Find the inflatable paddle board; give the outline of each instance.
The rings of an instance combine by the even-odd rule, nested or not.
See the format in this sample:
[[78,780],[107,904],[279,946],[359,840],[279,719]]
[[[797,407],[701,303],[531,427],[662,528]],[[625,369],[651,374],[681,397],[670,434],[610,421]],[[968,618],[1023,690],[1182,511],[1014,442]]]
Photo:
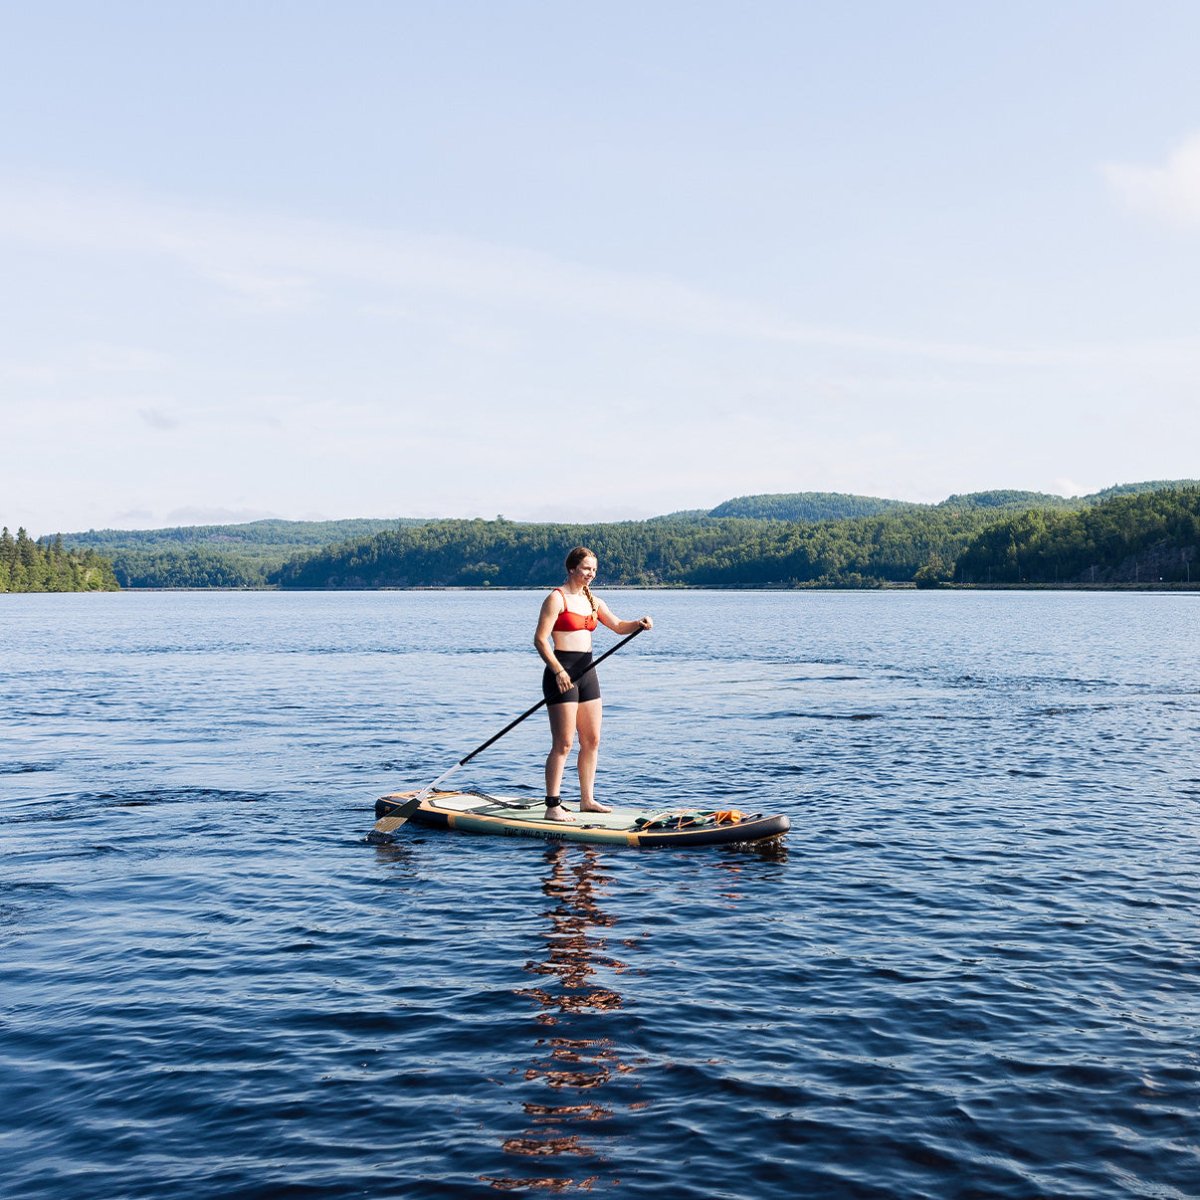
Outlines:
[[[545,820],[545,808],[542,799],[492,796],[477,792],[434,791],[407,819],[426,827],[469,833],[635,847],[704,846],[740,843],[760,843],[781,838],[791,827],[787,815],[747,814],[737,810],[662,809],[618,807],[609,813],[584,813],[571,808],[571,823]],[[385,795],[376,801],[377,826],[367,838],[376,844],[395,840],[395,814],[418,794],[416,790]]]

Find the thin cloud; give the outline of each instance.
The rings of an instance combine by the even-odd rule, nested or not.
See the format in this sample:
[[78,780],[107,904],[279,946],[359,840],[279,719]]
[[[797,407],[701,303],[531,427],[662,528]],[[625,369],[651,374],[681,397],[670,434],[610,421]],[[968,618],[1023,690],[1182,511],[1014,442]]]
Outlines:
[[249,309],[256,311],[300,312],[313,307],[317,294],[313,280],[298,276],[232,269],[206,269],[201,267],[202,274],[241,298]]
[[158,352],[141,348],[103,343],[88,343],[82,347],[79,357],[82,367],[89,372],[118,374],[155,372],[163,370],[171,365],[171,359]]
[[1066,478],[1055,478],[1049,490],[1053,493],[1068,497],[1075,497],[1091,495],[1100,490],[1097,486],[1080,483],[1074,480]]
[[1109,186],[1120,201],[1132,210],[1165,222],[1172,226],[1189,229],[1200,227],[1200,133],[1183,140],[1170,154],[1165,164],[1160,166],[1121,164],[1106,164],[1102,169]]
[[139,415],[143,422],[151,428],[162,431],[173,431],[178,429],[180,425],[178,419],[160,409],[139,409]]
[[[609,324],[678,329],[691,334],[921,360],[942,364],[1042,370],[1126,362],[1160,362],[1153,347],[1136,345],[998,346],[896,337],[799,321],[772,310],[665,278],[564,261],[536,251],[442,236],[422,236],[389,229],[362,229],[305,219],[234,213],[94,187],[12,178],[0,181],[0,238],[106,255],[160,258],[221,289],[239,310],[300,311],[343,291],[347,282],[387,294],[365,307],[377,314],[427,311],[427,300],[436,297],[492,306],[509,315],[521,307],[598,319]],[[1171,350],[1190,365],[1200,366],[1200,339],[1174,345]],[[1185,177],[1191,157],[1171,177]],[[1195,162],[1200,165],[1200,140],[1196,140]]]
[[48,387],[57,384],[63,377],[64,373],[58,364],[9,361],[0,361],[0,382],[10,383],[22,386]]

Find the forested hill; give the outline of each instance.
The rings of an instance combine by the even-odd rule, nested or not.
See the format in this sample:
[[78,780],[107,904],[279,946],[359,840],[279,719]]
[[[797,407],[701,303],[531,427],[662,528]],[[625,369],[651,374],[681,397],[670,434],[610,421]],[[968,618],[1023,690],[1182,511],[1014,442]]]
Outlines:
[[337,542],[369,536],[405,524],[420,524],[420,520],[407,518],[377,519],[363,518],[335,521],[303,521],[261,520],[243,524],[188,526],[148,530],[97,530],[59,535],[67,548],[96,550],[112,558],[116,578],[125,587],[195,588],[268,586],[268,576],[299,552],[321,548]]
[[1112,486],[1085,498],[1089,502],[1095,503],[1120,496],[1138,495],[1150,492],[1199,487],[1200,483],[1198,479],[1146,481]]
[[761,529],[762,522],[712,521],[704,517],[594,525],[520,524],[508,521],[452,520],[429,522],[417,528],[404,528],[336,546],[290,561],[272,579],[282,587],[333,588],[440,586],[537,586],[561,577],[564,552],[585,540],[603,561],[604,579],[617,584],[656,584],[681,581],[680,575],[697,555],[732,545]]
[[390,532],[317,552],[286,564],[272,579],[284,588],[362,588],[432,586],[547,586],[561,577],[563,553],[574,544],[586,544],[598,554],[605,583],[623,585],[795,586],[859,586],[911,581],[934,551],[950,562],[992,518],[978,511],[905,510],[890,515],[811,524],[729,518],[689,518],[586,526],[517,524],[505,521],[442,521]]
[[884,514],[906,509],[980,509],[997,511],[1056,510],[1075,510],[1115,497],[1197,485],[1200,481],[1187,479],[1172,481],[1150,481],[1117,485],[1089,495],[1069,498],[1047,493],[1009,489],[996,489],[950,496],[934,505],[850,494],[813,492],[760,494],[733,498],[708,511],[707,516],[815,522]]
[[202,546],[257,551],[269,547],[311,547],[328,545],[332,542],[371,535],[401,524],[420,524],[422,520],[411,518],[358,518],[342,520],[314,521],[296,521],[269,519],[237,524],[182,526],[145,530],[90,530],[85,533],[61,533],[65,545],[83,544],[110,552]]
[[1089,502],[1090,498],[1067,498],[1052,494],[1028,491],[1004,489],[996,489],[974,493],[955,494],[940,502],[936,507],[951,509],[982,509],[996,511],[1019,511],[1033,508],[1046,509],[1064,509],[1077,508]]
[[735,517],[810,522],[832,521],[933,508],[961,510],[966,509],[1008,510],[1017,511],[1032,508],[1076,508],[1088,502],[1088,498],[1070,499],[1051,494],[1014,490],[991,490],[951,496],[935,505],[849,494],[812,492],[750,495],[727,500],[706,513],[711,517]]
[[562,556],[571,545],[585,543],[599,555],[603,582],[620,585],[763,586],[862,586],[914,582],[919,585],[1041,582],[1118,583],[1189,580],[1199,540],[1200,488],[1183,488],[1118,496],[1073,510],[1035,509],[1013,512],[980,506],[906,506],[886,514],[815,523],[704,517],[587,526],[518,524],[506,521],[438,521],[332,547],[288,562],[271,578],[283,588],[362,588],[436,586],[547,586],[560,576]]
[[838,493],[805,492],[801,493],[751,495],[728,500],[708,511],[706,515],[715,518],[732,517],[812,522],[871,516],[912,506],[897,500]]
[[944,576],[958,582],[979,584],[1016,583],[1132,584],[1200,582],[1196,552],[1200,544],[1200,486],[1134,493],[1116,492],[1112,497],[1076,512],[1031,511],[1007,516],[978,533]]
[[[1002,489],[951,496],[934,505],[828,493],[799,493],[740,497],[708,510],[680,512],[648,520],[596,525],[535,525],[507,521],[390,519],[331,522],[272,521],[145,531],[93,531],[63,536],[64,547],[112,554],[117,582],[132,587],[280,587],[293,588],[472,586],[543,586],[560,576],[563,553],[580,541],[599,552],[604,582],[631,585],[788,586],[875,586],[888,583],[1018,583],[1022,581],[1141,582],[1158,578],[1145,554],[1154,537],[1164,541],[1163,579],[1173,579],[1167,562],[1178,564],[1185,582],[1191,570],[1185,524],[1155,525],[1177,503],[1186,514],[1189,482],[1152,481],[1118,485],[1088,496],[1065,498],[1041,493]],[[1113,503],[1142,501],[1120,511],[1128,526],[1123,543],[1106,536],[1084,562],[1064,549],[1083,530],[1100,530]],[[1081,525],[1084,514],[1102,514]]]
[[15,539],[5,526],[0,534],[0,592],[62,592],[116,590],[118,586],[111,563],[90,549],[76,551],[65,549],[60,539],[54,539],[44,545],[30,538],[24,528],[19,528]]

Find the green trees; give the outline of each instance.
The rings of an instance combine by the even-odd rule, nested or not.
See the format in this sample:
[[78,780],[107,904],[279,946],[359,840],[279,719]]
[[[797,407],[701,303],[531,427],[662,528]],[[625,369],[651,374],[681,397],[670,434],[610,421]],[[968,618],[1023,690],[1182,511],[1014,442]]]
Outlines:
[[116,577],[122,587],[147,588],[261,588],[266,586],[267,564],[250,556],[224,552],[205,546],[188,549],[162,549],[120,552],[115,555],[113,564]]
[[956,563],[957,576],[967,583],[1032,583],[1119,584],[1159,582],[1190,582],[1200,575],[1195,569],[1200,536],[1200,486],[1143,492],[1111,488],[1112,497],[1075,512],[1031,511],[1010,516],[981,531],[966,547]]
[[[600,556],[603,582],[628,586],[843,587],[975,585],[1037,583],[1120,585],[1162,581],[1200,582],[1196,559],[1199,488],[1158,483],[1124,485],[1070,501],[1040,493],[1000,490],[953,496],[935,505],[816,493],[744,497],[715,509],[763,513],[795,512],[804,503],[815,516],[804,520],[765,515],[721,516],[689,511],[647,520],[588,525],[526,524],[503,520],[279,522],[142,531],[103,531],[32,542],[23,530],[0,537],[0,590],[114,586],[180,588],[322,588],[548,586],[559,578],[566,549],[582,542]],[[95,553],[102,547],[113,556],[115,573]]]
[[350,538],[358,538],[420,521],[403,519],[356,519],[323,522],[264,520],[235,525],[186,526],[151,530],[99,530],[63,535],[68,548],[90,548],[111,558],[120,586],[144,588],[261,588],[267,586],[267,575],[296,554]]
[[928,588],[949,583],[982,585],[1029,582],[1114,584],[1191,578],[1198,539],[1200,488],[1130,494],[1076,508],[1010,510],[1015,493],[988,493],[989,502],[933,506],[905,505],[877,515],[815,522],[682,516],[593,526],[517,524],[505,521],[433,521],[347,542],[292,559],[267,578],[282,588],[336,588],[494,586],[546,586],[558,579],[566,549],[584,543],[598,554],[605,583],[630,586],[867,587],[909,582]]
[[0,533],[0,592],[58,592],[116,590],[118,586],[111,564],[92,550],[70,551],[64,549],[61,538],[39,542],[30,538],[22,526],[14,539],[6,525]]
[[741,496],[724,502],[708,512],[711,517],[734,517],[814,522],[861,516],[871,516],[909,506],[905,502],[881,498],[838,493],[804,492],[800,493]]
[[1043,509],[1073,508],[1078,506],[1079,501],[1074,501],[1052,494],[1006,489],[996,489],[982,492],[952,495],[942,502],[940,507],[955,508],[977,508],[999,510],[1024,510],[1035,507]]
[[933,553],[950,564],[985,522],[985,515],[906,506],[891,515],[812,523],[726,518],[684,518],[585,526],[561,525],[520,525],[509,522],[437,521],[348,542],[289,561],[269,578],[283,588],[354,588],[440,586],[544,586],[559,578],[566,549],[584,543],[600,556],[604,581],[617,585],[782,586],[878,586],[885,582],[908,582]]

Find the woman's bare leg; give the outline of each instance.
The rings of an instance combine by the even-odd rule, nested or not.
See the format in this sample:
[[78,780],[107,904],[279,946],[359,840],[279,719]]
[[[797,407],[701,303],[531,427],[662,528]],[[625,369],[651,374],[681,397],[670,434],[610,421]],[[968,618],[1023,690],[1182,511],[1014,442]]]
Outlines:
[[602,719],[602,699],[598,699],[579,704],[576,719],[577,730],[579,739],[578,770],[581,797],[580,810],[592,812],[610,812],[611,808],[596,802],[594,798],[594,784],[597,767]]
[[[545,765],[546,797],[560,796],[565,765],[573,744],[576,732],[578,704],[573,702],[547,706],[552,738],[552,746]],[[569,821],[573,819],[560,806],[547,807],[546,816],[549,820]]]

